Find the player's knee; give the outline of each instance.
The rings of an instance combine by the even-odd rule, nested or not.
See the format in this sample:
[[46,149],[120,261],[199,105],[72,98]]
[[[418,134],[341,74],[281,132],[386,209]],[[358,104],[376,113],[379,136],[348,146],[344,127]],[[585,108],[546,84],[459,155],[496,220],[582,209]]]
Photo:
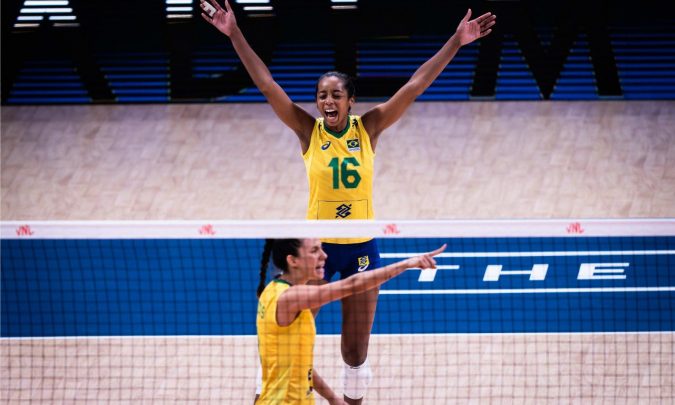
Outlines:
[[356,345],[356,347],[345,349],[343,346],[342,355],[344,362],[348,365],[355,366],[359,365],[364,364],[367,358],[368,350],[368,343],[361,345]]
[[366,359],[361,365],[354,367],[344,363],[342,372],[343,380],[343,392],[346,397],[353,399],[360,399],[364,397],[372,379],[372,372]]

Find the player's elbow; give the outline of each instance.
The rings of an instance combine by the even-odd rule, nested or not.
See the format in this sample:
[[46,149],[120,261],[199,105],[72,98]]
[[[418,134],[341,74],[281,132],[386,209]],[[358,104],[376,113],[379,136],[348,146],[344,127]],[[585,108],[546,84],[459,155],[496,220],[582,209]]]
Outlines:
[[273,94],[278,85],[272,78],[273,77],[269,77],[257,83],[257,86],[261,93],[265,96],[269,96]]
[[405,93],[410,95],[411,99],[413,100],[423,94],[427,87],[423,81],[419,78],[412,77],[404,86]]

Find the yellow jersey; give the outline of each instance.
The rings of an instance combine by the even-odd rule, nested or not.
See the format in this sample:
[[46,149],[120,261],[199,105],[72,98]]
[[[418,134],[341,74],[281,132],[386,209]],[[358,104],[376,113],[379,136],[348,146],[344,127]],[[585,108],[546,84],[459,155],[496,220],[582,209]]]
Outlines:
[[285,327],[278,325],[276,315],[278,299],[284,291],[290,288],[290,284],[282,280],[273,280],[265,288],[259,299],[256,324],[257,328],[258,343],[263,375],[262,391],[257,403],[259,405],[301,404],[306,405],[315,403],[312,378],[313,364],[313,349],[316,332],[314,319],[310,310],[303,310],[291,324]]
[[[345,129],[341,133],[336,133],[325,127],[323,118],[317,118],[312,132],[308,149],[303,156],[309,184],[309,197],[307,219],[318,220],[348,220],[352,219],[365,220],[374,219],[372,192],[375,153],[372,148],[369,137],[359,116],[350,115]],[[321,239],[325,242],[346,244],[364,242],[373,238]]]

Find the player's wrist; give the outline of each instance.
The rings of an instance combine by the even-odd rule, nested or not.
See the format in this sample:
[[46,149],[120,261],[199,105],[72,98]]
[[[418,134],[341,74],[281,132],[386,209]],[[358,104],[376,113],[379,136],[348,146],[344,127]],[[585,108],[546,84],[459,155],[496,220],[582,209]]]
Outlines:
[[457,49],[461,48],[462,45],[460,37],[458,34],[459,33],[456,33],[452,35],[448,41],[448,42],[452,48]]
[[333,396],[329,398],[326,398],[330,405],[339,405],[344,404],[344,402],[341,397],[339,397],[335,394],[333,394]]
[[243,38],[243,34],[238,26],[238,25],[235,24],[229,31],[229,33],[226,33],[227,36],[234,40],[235,38],[240,39],[238,38]]

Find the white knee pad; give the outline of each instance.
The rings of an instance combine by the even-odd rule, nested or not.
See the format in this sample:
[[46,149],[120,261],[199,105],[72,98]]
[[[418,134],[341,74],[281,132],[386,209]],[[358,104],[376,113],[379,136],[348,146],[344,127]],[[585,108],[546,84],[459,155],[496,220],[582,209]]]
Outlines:
[[351,399],[359,399],[363,398],[372,379],[372,372],[366,359],[363,364],[354,367],[344,364],[342,373],[343,383],[343,392],[345,396]]
[[262,391],[262,367],[259,361],[257,365],[256,378],[256,389],[255,393],[256,395],[260,395]]

